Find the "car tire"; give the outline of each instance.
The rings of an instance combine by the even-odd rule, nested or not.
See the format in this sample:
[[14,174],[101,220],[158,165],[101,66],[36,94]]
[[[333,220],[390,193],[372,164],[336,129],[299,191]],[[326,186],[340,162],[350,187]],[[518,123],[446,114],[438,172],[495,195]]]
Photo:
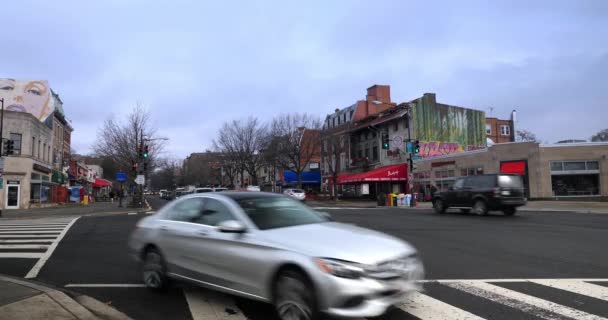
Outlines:
[[460,209],[461,212],[465,214],[469,214],[471,210],[472,209]]
[[150,248],[144,253],[142,269],[142,276],[145,286],[150,289],[159,291],[167,288],[169,283],[166,273],[166,265],[164,259],[162,255],[158,250],[154,248]]
[[476,200],[473,205],[473,211],[475,214],[483,216],[488,214],[488,210],[486,202],[482,200]]
[[507,216],[512,216],[516,214],[517,210],[515,207],[508,207],[503,209],[503,213]]
[[319,315],[316,306],[316,299],[314,295],[313,287],[307,277],[299,271],[292,269],[288,269],[283,271],[278,275],[274,284],[274,306],[279,320],[319,320]]
[[436,199],[433,203],[433,205],[435,212],[441,214],[445,213],[446,209],[444,202],[442,199]]

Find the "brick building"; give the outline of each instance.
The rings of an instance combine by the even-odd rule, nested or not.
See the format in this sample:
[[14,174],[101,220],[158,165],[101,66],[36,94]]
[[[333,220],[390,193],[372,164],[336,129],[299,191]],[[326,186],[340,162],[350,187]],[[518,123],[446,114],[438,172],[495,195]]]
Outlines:
[[502,120],[497,118],[491,117],[486,117],[486,124],[485,131],[486,129],[487,138],[491,140],[491,143],[500,143],[515,142],[515,134],[512,120]]

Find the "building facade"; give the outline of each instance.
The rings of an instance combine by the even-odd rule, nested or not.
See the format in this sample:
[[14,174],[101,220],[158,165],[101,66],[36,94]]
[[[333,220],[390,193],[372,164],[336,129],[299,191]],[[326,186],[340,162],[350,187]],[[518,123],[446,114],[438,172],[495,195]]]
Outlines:
[[513,124],[513,120],[502,120],[497,118],[489,117],[486,120],[486,125],[485,129],[487,135],[488,143],[502,143],[515,142],[515,130]]
[[51,200],[51,185],[52,187],[51,174],[53,169],[52,148],[53,136],[51,128],[29,113],[8,111],[4,110],[4,127],[3,138],[11,140],[14,146],[13,153],[4,158],[3,181],[4,179],[3,194],[0,198],[0,207],[7,209],[27,208],[31,205],[46,203]]
[[509,143],[497,144],[484,149],[457,154],[434,157],[417,161],[414,175],[415,181],[415,191],[428,196],[431,185],[436,185],[439,190],[446,190],[453,185],[455,179],[468,175],[500,173],[511,173],[521,175],[523,179],[527,197],[531,199],[553,199],[604,200],[608,199],[608,143],[591,143],[553,144],[547,145],[530,142]]

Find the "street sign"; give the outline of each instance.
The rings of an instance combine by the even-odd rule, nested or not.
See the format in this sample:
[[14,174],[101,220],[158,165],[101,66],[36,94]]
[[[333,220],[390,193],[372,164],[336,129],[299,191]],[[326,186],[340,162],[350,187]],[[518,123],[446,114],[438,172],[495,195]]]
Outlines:
[[117,174],[116,172],[116,180],[119,182],[126,182],[127,180],[127,173],[122,172],[118,172]]
[[423,158],[422,156],[416,155],[412,155],[412,159],[415,160],[419,160]]
[[135,178],[135,183],[139,185],[143,185],[145,183],[145,179],[144,175],[137,175],[136,180]]

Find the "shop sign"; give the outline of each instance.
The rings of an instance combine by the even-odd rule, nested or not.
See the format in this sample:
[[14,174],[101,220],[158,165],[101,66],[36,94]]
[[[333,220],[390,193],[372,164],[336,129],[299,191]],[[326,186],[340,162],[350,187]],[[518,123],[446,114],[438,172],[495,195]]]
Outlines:
[[361,194],[364,195],[369,195],[369,184],[362,184],[361,187]]
[[319,163],[317,162],[311,162],[309,166],[311,170],[312,169],[319,169]]
[[7,185],[19,185],[20,183],[20,181],[18,180],[7,180]]
[[53,171],[49,168],[39,164],[35,163],[33,165],[33,169],[37,171],[39,171],[47,174],[52,172]]

